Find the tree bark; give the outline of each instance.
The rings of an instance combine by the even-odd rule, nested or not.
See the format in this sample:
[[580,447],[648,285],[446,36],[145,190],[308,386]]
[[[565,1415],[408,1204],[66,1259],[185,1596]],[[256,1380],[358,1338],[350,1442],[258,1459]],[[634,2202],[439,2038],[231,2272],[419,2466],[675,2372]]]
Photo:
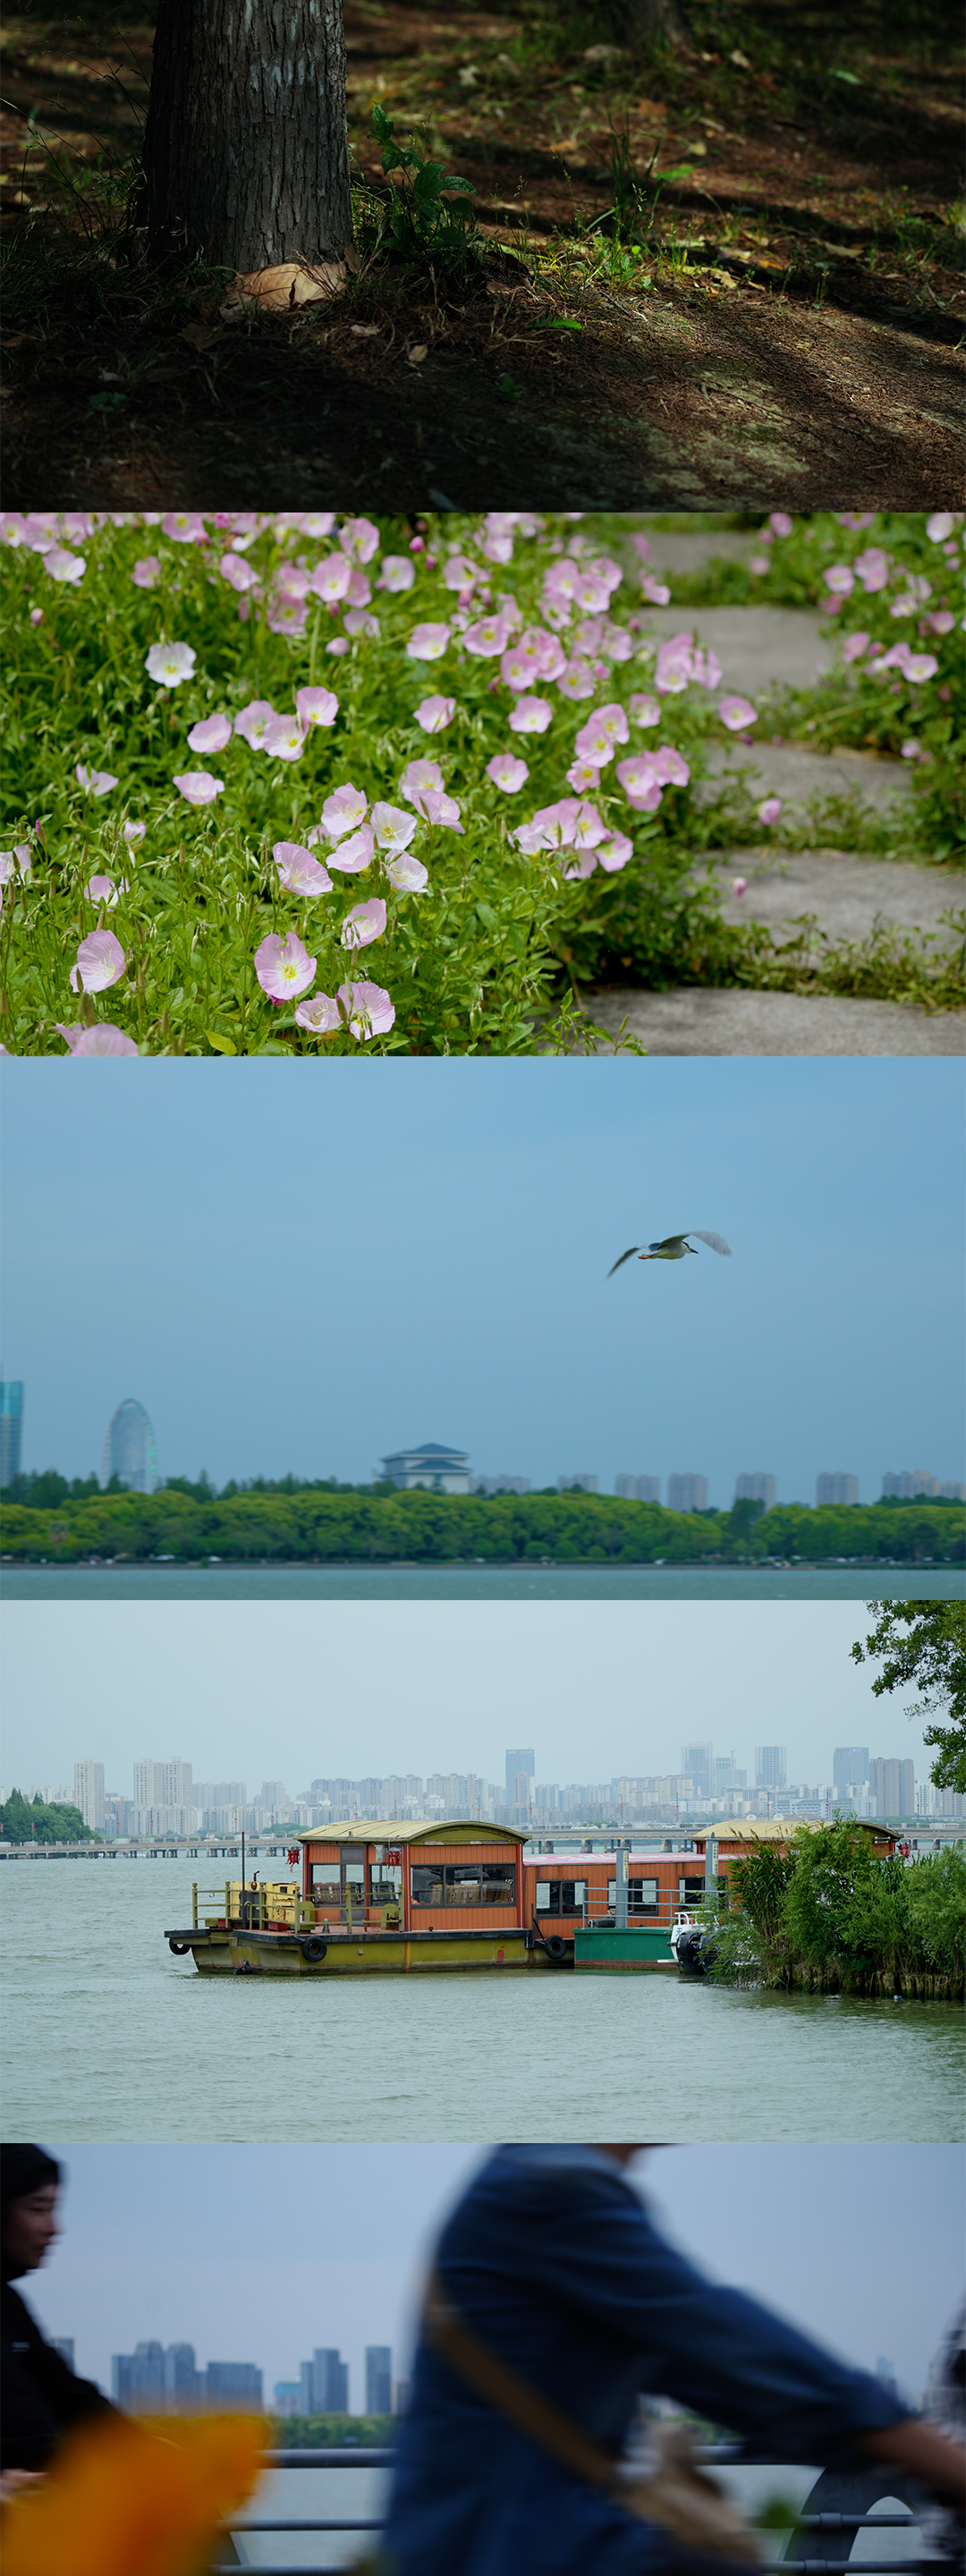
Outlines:
[[295,259],[312,263],[341,256],[352,235],[346,107],[346,61],[341,0],[235,0],[161,0],[154,43],[152,81],[144,147],[144,184],[140,206],[151,260],[198,258],[245,274]]

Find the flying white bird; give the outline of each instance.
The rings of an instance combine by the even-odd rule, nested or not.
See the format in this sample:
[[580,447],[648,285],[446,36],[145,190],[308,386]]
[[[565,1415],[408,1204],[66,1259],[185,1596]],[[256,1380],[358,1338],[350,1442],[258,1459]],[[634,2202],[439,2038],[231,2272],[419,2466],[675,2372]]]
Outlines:
[[[685,1233],[670,1236],[645,1247],[631,1247],[621,1255],[608,1274],[608,1278],[635,1254],[642,1260],[657,1258],[665,1260],[677,1260],[694,1251],[695,1246],[687,1240]],[[720,1234],[692,1228],[687,1231],[720,1255],[731,1256],[731,1247]]]

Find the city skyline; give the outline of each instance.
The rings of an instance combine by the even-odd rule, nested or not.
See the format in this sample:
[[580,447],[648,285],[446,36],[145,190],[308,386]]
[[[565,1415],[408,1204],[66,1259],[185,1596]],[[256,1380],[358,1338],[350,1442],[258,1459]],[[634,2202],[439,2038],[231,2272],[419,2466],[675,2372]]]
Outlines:
[[[850,1648],[871,1624],[863,1602],[502,1603],[332,1602],[326,1605],[323,1646],[313,1603],[51,1602],[39,1623],[31,1603],[7,1602],[0,1642],[5,1713],[4,1784],[69,1781],[80,1758],[105,1764],[105,1788],[121,1790],[136,1761],[170,1762],[177,1749],[201,1781],[262,1780],[271,1769],[294,1793],[315,1777],[336,1774],[353,1710],[353,1774],[384,1777],[399,1767],[401,1746],[421,1776],[475,1766],[488,1781],[504,1777],[508,1734],[525,1735],[540,1781],[585,1779],[591,1712],[597,1777],[653,1776],[680,1769],[680,1747],[709,1737],[753,1776],[756,1744],[780,1740],[793,1782],[830,1778],[835,1745],[863,1744],[887,1758],[911,1758],[921,1779],[931,1767],[919,1719],[905,1717],[906,1694],[875,1698],[876,1665],[852,1663]],[[270,1752],[264,1715],[277,1709]]]
[[[294,2364],[320,2346],[336,2348],[349,2364],[351,2396],[365,2395],[365,2348],[379,2342],[392,2348],[395,2376],[406,2377],[424,2269],[442,2219],[489,2149],[457,2146],[61,2146],[51,2143],[67,2170],[63,2239],[26,2287],[30,2305],[49,2334],[74,2338],[77,2369],[109,2390],[111,2357],[150,2337],[167,2346],[190,2341],[199,2355],[250,2360],[263,2371],[266,2392],[294,2377]],[[880,2353],[894,2355],[900,2384],[915,2398],[954,2307],[964,2228],[961,2150],[942,2146],[717,2146],[666,2148],[641,2158],[632,2175],[664,2231],[709,2271],[764,2299],[853,2361],[874,2370]],[[897,2319],[895,2271],[880,2255],[899,2223],[915,2244],[915,2261],[903,2266],[901,2320]]]
[[[161,1461],[215,1478],[319,1474],[359,1483],[405,1439],[456,1437],[484,1473],[527,1473],[537,1488],[609,1455],[613,1474],[701,1473],[712,1495],[731,1497],[735,1475],[768,1473],[782,1497],[810,1496],[817,1474],[843,1470],[874,1494],[883,1474],[926,1457],[941,1482],[961,1480],[961,1213],[946,1181],[963,1133],[958,1069],[941,1059],[775,1059],[764,1087],[754,1062],[730,1059],[603,1063],[578,1087],[566,1062],[471,1064],[375,1063],[363,1085],[338,1058],[327,1069],[326,1190],[308,1194],[297,1065],[143,1064],[133,1093],[105,1093],[99,1141],[125,1175],[124,1192],[90,1200],[90,1104],[56,1085],[45,1062],[5,1067],[3,1191],[7,1363],[26,1387],[30,1462],[86,1477],[114,1408],[131,1388],[158,1430]],[[276,1213],[297,1207],[300,1263],[326,1279],[325,1317],[283,1373],[273,1366],[278,1297]],[[680,1221],[682,1197],[710,1222],[726,1223],[735,1257],[605,1273],[627,1236]],[[884,1192],[857,1188],[857,1175],[876,1170],[884,1131],[906,1175],[902,1230]],[[918,1244],[931,1244],[927,1331]]]

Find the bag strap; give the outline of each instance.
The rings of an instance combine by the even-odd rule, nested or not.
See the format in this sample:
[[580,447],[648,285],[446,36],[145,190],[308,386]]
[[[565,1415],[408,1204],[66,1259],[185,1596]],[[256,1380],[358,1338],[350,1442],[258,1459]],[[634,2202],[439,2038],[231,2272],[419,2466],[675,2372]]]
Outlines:
[[484,2401],[571,2473],[601,2489],[614,2490],[618,2466],[582,2427],[526,2381],[479,2338],[447,2296],[437,2272],[430,2276],[424,2310],[424,2330],[435,2349]]

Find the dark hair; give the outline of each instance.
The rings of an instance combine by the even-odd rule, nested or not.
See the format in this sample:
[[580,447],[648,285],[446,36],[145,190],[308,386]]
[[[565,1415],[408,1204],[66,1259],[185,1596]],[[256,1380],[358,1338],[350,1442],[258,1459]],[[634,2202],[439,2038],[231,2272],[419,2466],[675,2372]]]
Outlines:
[[61,2176],[58,2162],[46,2150],[35,2144],[3,2143],[0,2147],[0,2215],[5,2219],[10,2204],[28,2196],[50,2183],[59,2184]]

